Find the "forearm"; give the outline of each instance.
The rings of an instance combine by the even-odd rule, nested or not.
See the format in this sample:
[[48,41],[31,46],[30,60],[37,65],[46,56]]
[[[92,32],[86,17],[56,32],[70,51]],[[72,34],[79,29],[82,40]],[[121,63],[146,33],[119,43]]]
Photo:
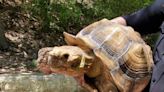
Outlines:
[[139,11],[129,15],[125,16],[122,17],[126,20],[126,24],[129,26],[132,26],[134,29],[142,34],[145,34],[154,32],[158,31],[158,30],[164,19],[164,8],[163,3],[164,5],[164,0],[156,0],[156,2],[150,6],[146,8],[139,10]]

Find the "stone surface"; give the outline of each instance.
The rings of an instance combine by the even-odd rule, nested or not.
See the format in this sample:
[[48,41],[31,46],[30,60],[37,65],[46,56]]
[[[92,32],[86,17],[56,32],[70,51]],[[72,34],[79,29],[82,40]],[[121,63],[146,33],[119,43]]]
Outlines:
[[86,92],[82,87],[78,85],[78,84],[74,78],[69,76],[57,74],[46,75],[38,74],[1,74],[0,77],[0,92]]

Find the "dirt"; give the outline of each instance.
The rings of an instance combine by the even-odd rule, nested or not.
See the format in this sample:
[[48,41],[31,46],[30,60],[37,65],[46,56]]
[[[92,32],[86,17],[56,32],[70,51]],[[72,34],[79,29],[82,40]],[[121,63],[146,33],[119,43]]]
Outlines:
[[43,33],[36,32],[32,30],[25,31],[19,30],[7,30],[7,31],[5,34],[5,35],[8,40],[9,44],[9,48],[5,51],[0,51],[0,73],[10,73],[31,72],[36,72],[37,70],[36,64],[37,54],[39,50],[40,49],[44,47],[50,47],[57,46],[65,44],[61,33],[57,33],[59,34],[53,32],[45,33],[41,32]]
[[46,32],[40,32],[38,29],[42,26],[38,24],[41,23],[34,18],[33,17],[31,18],[29,12],[25,10],[22,10],[21,5],[23,1],[21,0],[1,0],[0,3],[0,23],[4,24],[5,30],[5,36],[7,39],[9,44],[9,48],[5,51],[1,51],[0,49],[0,74],[5,73],[11,73],[30,72],[38,72],[36,65],[37,54],[39,50],[40,49],[44,47],[50,47],[57,46],[65,44],[63,38],[63,36],[61,32],[55,32],[47,30]]

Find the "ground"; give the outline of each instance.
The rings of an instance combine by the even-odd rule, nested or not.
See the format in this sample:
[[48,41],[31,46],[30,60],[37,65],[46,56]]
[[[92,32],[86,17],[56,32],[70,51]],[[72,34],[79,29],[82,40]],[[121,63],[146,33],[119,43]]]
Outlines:
[[[49,30],[44,31],[40,31],[41,26],[41,22],[33,17],[31,17],[28,11],[22,9],[18,3],[18,2],[15,1],[21,1],[19,0],[4,0],[2,4],[0,1],[0,23],[4,25],[5,31],[5,35],[9,43],[9,49],[5,51],[0,51],[0,74],[4,73],[8,73],[27,72],[33,72],[37,71],[35,64],[35,62],[37,58],[37,54],[40,48],[47,47],[59,46],[65,44],[64,40],[63,39],[63,33],[61,32],[57,32],[54,30],[49,31]],[[70,34],[71,32],[73,33],[75,31],[71,31]],[[70,31],[65,30],[68,32]]]
[[46,33],[36,32],[32,30],[24,31],[20,30],[18,31],[12,30],[7,30],[5,34],[6,38],[8,39],[9,45],[9,49],[6,51],[0,51],[0,73],[9,73],[26,72],[33,72],[37,71],[37,69],[35,65],[35,62],[37,58],[37,54],[39,50],[40,49],[44,47],[48,47],[49,46],[51,47],[59,45],[65,44],[61,33],[57,33],[59,34],[52,32]]

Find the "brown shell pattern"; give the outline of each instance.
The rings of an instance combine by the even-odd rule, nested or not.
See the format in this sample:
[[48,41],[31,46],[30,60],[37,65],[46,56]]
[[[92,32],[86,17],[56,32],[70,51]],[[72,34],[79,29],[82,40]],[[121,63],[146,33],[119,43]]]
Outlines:
[[[87,47],[93,50],[94,54],[101,59],[104,64],[108,67],[110,75],[111,75],[115,83],[120,90],[124,89],[125,91],[125,86],[131,87],[132,84],[135,89],[135,87],[137,88],[138,86],[133,85],[136,84],[146,80],[149,80],[152,72],[153,62],[152,57],[152,53],[150,48],[143,40],[140,35],[136,32],[130,27],[125,26],[117,24],[118,23],[113,23],[106,19],[103,19],[88,26],[83,29],[76,35],[75,39],[79,42],[83,43],[83,47]],[[81,47],[80,43],[78,46]]]

